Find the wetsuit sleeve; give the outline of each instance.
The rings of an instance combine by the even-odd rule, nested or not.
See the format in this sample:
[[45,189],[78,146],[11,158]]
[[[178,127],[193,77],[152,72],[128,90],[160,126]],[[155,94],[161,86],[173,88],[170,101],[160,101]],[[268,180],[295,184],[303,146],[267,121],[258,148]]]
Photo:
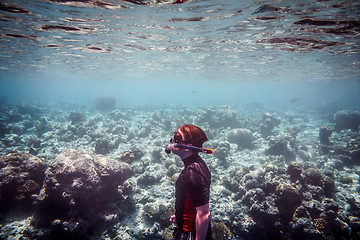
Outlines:
[[197,207],[201,206],[205,204],[209,203],[210,189],[210,179],[208,179],[206,175],[197,169],[189,169],[187,178],[187,184],[190,195],[193,201],[194,206]]

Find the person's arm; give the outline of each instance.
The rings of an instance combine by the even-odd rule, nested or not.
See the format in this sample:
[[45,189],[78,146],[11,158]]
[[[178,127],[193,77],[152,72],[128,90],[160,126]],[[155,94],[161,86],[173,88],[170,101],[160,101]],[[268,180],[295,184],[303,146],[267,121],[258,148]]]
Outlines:
[[197,207],[196,208],[197,213],[196,216],[196,240],[205,240],[207,234],[210,218],[210,214],[209,205],[208,203],[201,206]]

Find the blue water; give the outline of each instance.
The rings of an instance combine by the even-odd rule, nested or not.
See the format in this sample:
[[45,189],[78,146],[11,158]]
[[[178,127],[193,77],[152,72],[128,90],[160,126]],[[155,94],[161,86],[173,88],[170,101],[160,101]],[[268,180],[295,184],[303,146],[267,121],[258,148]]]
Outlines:
[[[148,5],[140,5],[122,1],[107,1],[108,5],[96,6],[88,3],[60,4],[54,1],[34,0],[30,1],[6,0],[1,2],[0,19],[0,83],[2,99],[46,101],[64,99],[83,102],[100,95],[113,95],[121,104],[184,104],[191,105],[214,104],[240,105],[244,103],[256,101],[273,106],[284,106],[293,98],[301,98],[303,102],[309,104],[327,101],[342,102],[350,107],[358,108],[360,91],[359,24],[360,3],[356,1],[218,1],[214,0],[202,1],[193,0],[182,4],[169,4],[144,1]],[[304,19],[333,21],[328,24],[295,24]],[[349,27],[346,21],[356,22]]]
[[[117,159],[134,145],[143,149],[145,155],[134,163],[136,170],[132,181],[145,181],[148,169],[166,180],[167,169],[160,160],[174,160],[173,155],[165,155],[163,150],[174,129],[185,123],[202,124],[209,137],[209,147],[220,149],[220,155],[203,157],[210,167],[216,183],[211,196],[212,214],[215,220],[224,220],[233,232],[233,239],[240,239],[236,234],[251,220],[250,206],[245,206],[236,193],[220,190],[227,188],[225,179],[239,173],[238,168],[260,169],[274,165],[281,173],[286,164],[265,154],[273,138],[298,134],[296,147],[313,157],[309,160],[325,173],[333,172],[333,178],[338,188],[334,197],[346,218],[358,213],[349,208],[350,198],[359,199],[359,166],[342,168],[352,143],[358,140],[358,131],[333,132],[328,151],[319,144],[319,127],[334,125],[333,116],[339,110],[360,111],[360,0],[284,0],[280,1],[260,0],[190,0],[182,4],[171,4],[172,0],[82,0],[69,2],[65,0],[0,0],[0,154],[15,150],[28,152],[50,162],[63,150],[69,148],[83,148],[95,155],[98,136],[112,143],[120,141],[119,146],[108,152],[109,157]],[[117,232],[109,231],[113,235],[154,228],[154,222],[141,212],[148,200],[157,204],[174,200],[172,194],[173,184],[168,177],[167,185],[155,183],[135,192],[136,209]],[[256,136],[255,148],[242,150],[230,143],[227,137],[232,128],[249,128]],[[2,236],[24,237],[32,233],[19,227],[30,223],[15,222],[9,217],[8,223],[1,222]],[[95,111],[94,100],[103,96],[116,98],[116,111],[111,113]],[[271,112],[281,124],[268,136],[261,136],[261,125],[266,112]],[[78,126],[70,123],[69,116],[81,112],[87,120]],[[354,184],[341,184],[341,176],[354,177]],[[236,122],[232,117],[233,109],[236,114]],[[290,238],[286,231],[281,237]],[[219,157],[225,150],[226,158]],[[145,167],[154,163],[154,169]],[[34,111],[32,115],[21,112]],[[263,166],[268,159],[271,164]],[[126,226],[132,231],[124,231]],[[295,158],[301,162],[300,155]]]

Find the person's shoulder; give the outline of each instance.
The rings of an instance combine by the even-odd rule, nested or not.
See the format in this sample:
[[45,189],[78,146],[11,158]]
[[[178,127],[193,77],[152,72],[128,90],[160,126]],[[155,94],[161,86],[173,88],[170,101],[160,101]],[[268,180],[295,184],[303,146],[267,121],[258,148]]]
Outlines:
[[195,171],[200,172],[207,168],[206,164],[203,162],[194,162],[190,164],[187,169],[189,170],[187,171]]
[[195,184],[206,184],[210,181],[211,175],[210,177],[210,173],[205,163],[203,162],[193,162],[186,170],[185,177],[188,183]]

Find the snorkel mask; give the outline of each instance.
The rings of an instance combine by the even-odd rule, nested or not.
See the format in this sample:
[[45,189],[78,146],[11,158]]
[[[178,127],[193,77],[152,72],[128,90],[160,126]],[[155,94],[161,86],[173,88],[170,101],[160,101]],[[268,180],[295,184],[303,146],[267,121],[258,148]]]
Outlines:
[[173,147],[183,149],[187,149],[191,150],[195,152],[201,152],[209,154],[213,154],[214,152],[214,150],[213,149],[205,148],[198,147],[186,144],[187,143],[183,141],[182,138],[181,134],[177,131],[174,131],[174,133],[170,141],[171,144],[167,147],[165,148],[165,152],[168,154],[172,153],[171,152],[170,147]]
[[174,144],[177,143],[182,143],[180,142],[186,143],[182,141],[182,137],[180,133],[178,131],[174,131],[173,134],[172,138],[170,139],[170,143]]

